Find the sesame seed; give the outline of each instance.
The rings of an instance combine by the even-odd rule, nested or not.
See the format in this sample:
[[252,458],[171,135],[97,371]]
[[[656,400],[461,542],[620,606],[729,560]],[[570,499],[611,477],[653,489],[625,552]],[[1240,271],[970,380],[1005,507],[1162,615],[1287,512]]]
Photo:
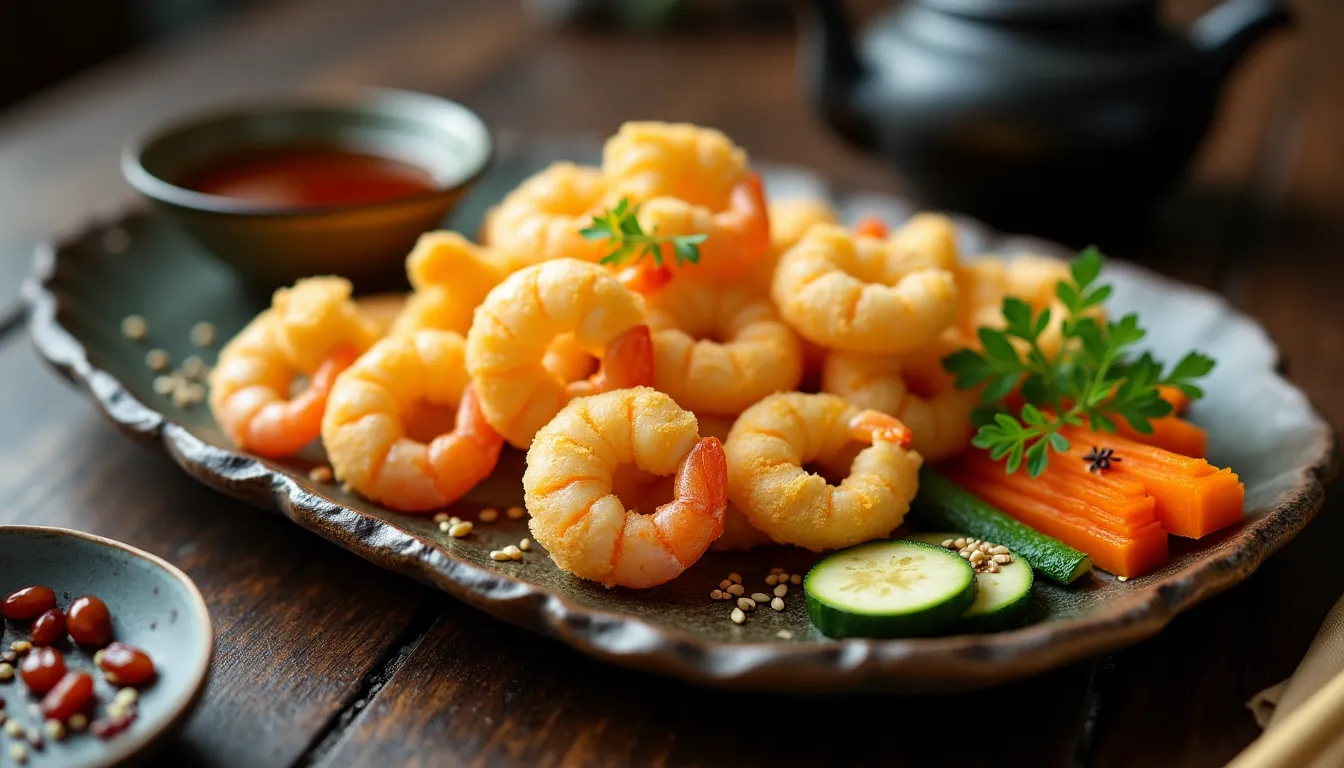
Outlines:
[[947,539],[942,542],[940,546],[944,548],[949,548],[953,547],[954,543],[954,539]]
[[495,561],[508,561],[513,559],[507,554],[500,550],[492,550],[490,554],[491,559]]
[[732,584],[731,580],[725,579],[719,583],[720,589],[727,590]]
[[190,355],[183,360],[179,370],[180,374],[190,379],[199,380],[204,376],[207,370],[207,366],[204,360],[198,356],[194,355]]
[[14,676],[14,667],[8,663],[0,663],[0,682],[12,680]]
[[470,522],[461,522],[455,525],[450,525],[447,532],[452,538],[461,538],[467,536],[472,532],[474,525]]
[[526,511],[523,507],[517,506],[511,506],[506,511],[506,516],[510,519],[523,519],[526,515]]
[[522,552],[516,545],[509,545],[504,547],[502,551],[513,560],[522,560]]
[[787,573],[781,573],[777,578],[777,583],[784,583],[788,581],[790,575]]
[[148,335],[148,325],[146,320],[143,316],[133,314],[125,317],[121,322],[121,332],[124,337],[133,341],[140,341],[145,339]]
[[788,594],[788,586],[783,584],[779,584],[772,593],[777,597],[783,597]]
[[[11,650],[7,650],[0,654],[0,661],[6,662],[12,664],[17,662],[18,654]],[[0,704],[0,708],[3,708],[3,704]]]
[[757,603],[751,598],[742,597],[737,600],[737,607],[745,611],[751,611],[755,610]]
[[120,719],[126,715],[126,708],[114,700],[107,706],[105,711],[110,719]]
[[70,731],[77,732],[81,732],[87,728],[88,723],[87,716],[82,713],[77,713],[69,718],[67,725]]
[[765,583],[769,586],[774,586],[778,580],[777,576],[772,574],[765,578]]
[[101,668],[104,655],[104,650],[100,650],[96,651],[93,657],[93,661],[95,665]]
[[802,583],[802,578],[801,574],[794,574],[790,576],[790,583],[794,585],[798,585]]
[[54,719],[47,719],[44,724],[44,729],[47,737],[54,741],[60,741],[64,739],[66,735],[66,726],[61,721]]
[[486,508],[481,510],[478,516],[479,521],[485,523],[493,523],[498,519],[499,511],[494,508]]
[[737,584],[742,584],[742,576],[738,573],[734,572],[729,574],[728,578],[732,583]]
[[171,355],[165,350],[156,348],[150,350],[146,353],[145,360],[147,367],[154,371],[159,372],[168,370],[171,364]]
[[745,592],[744,586],[735,583],[730,585],[727,589],[728,592],[735,597],[741,597]]
[[197,323],[192,326],[189,333],[191,342],[195,347],[206,348],[210,347],[214,344],[216,336],[216,327],[211,323],[203,321]]
[[15,763],[22,764],[26,764],[28,756],[27,750],[23,744],[16,743],[11,745],[9,751],[11,758]]
[[1003,554],[997,554],[992,556],[992,561],[997,564],[1007,564],[1012,562],[1012,558],[1010,556]]
[[331,482],[333,478],[333,473],[330,467],[324,465],[320,465],[311,469],[308,474],[310,481],[321,484],[326,484]]
[[138,692],[135,688],[125,687],[117,691],[114,697],[114,702],[124,707],[135,704],[138,700]]
[[532,545],[532,541],[528,538],[524,538],[519,541],[518,546],[520,550],[524,552],[531,551]]
[[715,588],[710,593],[710,599],[716,601],[721,599],[724,593],[719,589]]
[[433,520],[436,522],[445,522],[450,519],[450,515],[445,512],[435,513]]
[[156,376],[153,382],[153,388],[156,394],[167,396],[173,394],[178,387],[186,382],[181,377],[173,375]]
[[785,606],[785,601],[780,597],[774,597],[770,602],[772,609],[778,612],[784,610]]
[[780,573],[785,573],[785,569],[781,567],[772,567],[770,570],[770,574],[775,575],[782,574]]
[[32,644],[28,641],[20,640],[22,641],[16,641],[11,644],[11,650],[19,654],[25,654],[32,650]]
[[42,733],[37,727],[30,727],[26,734],[26,738],[29,744],[35,749],[39,751],[43,749],[44,743]]
[[1119,581],[1124,582],[1128,580],[1127,577],[1123,576],[1118,576],[1120,577],[1117,577]]
[[172,399],[175,406],[182,407],[187,407],[198,404],[204,401],[205,397],[205,390],[199,383],[181,383],[172,393]]
[[782,639],[790,639],[794,636],[791,631],[784,629],[780,629],[776,634],[776,636]]
[[751,595],[751,599],[759,603],[769,602],[769,595],[760,592],[756,592]]
[[5,730],[8,735],[15,738],[21,738],[23,735],[23,727],[17,720],[11,719],[5,723]]
[[734,608],[730,614],[730,619],[735,623],[740,625],[744,623],[746,619],[745,613],[739,608]]

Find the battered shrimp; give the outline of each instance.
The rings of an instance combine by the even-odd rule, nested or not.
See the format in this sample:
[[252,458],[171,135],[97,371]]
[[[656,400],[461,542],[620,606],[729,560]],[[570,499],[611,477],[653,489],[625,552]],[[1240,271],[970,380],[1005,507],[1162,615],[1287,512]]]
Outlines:
[[[462,497],[494,470],[504,440],[486,423],[465,371],[463,338],[457,333],[430,329],[382,339],[336,379],[320,429],[334,475],[371,500],[400,511],[421,512],[446,506]],[[433,422],[434,410],[455,409],[455,423],[451,430],[422,441],[407,430]]]
[[[902,522],[918,486],[917,474],[923,460],[918,452],[907,449],[912,434],[899,420],[873,411],[863,411],[835,395],[791,393],[775,394],[748,408],[737,420],[724,447],[728,463],[729,497],[754,526],[770,535],[776,542],[793,544],[817,551],[846,547],[888,534]],[[804,467],[814,461],[835,474],[848,470],[848,475],[837,487]],[[855,443],[868,445],[854,454],[849,450]],[[848,466],[836,466],[852,455]]]
[[471,242],[457,232],[436,231],[422,234],[407,259],[407,274],[415,290],[391,327],[390,334],[404,334],[423,329],[440,329],[465,334],[471,325],[474,311],[491,289],[504,279],[506,271],[487,250]]
[[[719,131],[692,125],[649,122],[628,122],[604,145],[603,168],[611,187],[609,201],[625,198],[639,205],[637,217],[644,231],[665,235],[705,234],[707,238],[699,245],[701,257],[697,266],[679,273],[697,281],[735,276],[747,272],[769,249],[769,221],[761,179],[749,170],[745,152]],[[670,250],[663,262],[674,263]]]
[[[612,391],[571,401],[538,433],[528,451],[523,483],[531,531],[561,569],[610,587],[651,588],[675,578],[702,556],[722,531],[727,495],[727,473],[722,445],[716,438],[700,438],[695,417],[663,393],[644,387]],[[628,509],[612,488],[618,470],[630,466],[659,477],[675,474],[672,500],[645,514]]]
[[[467,339],[466,362],[488,422],[517,448],[527,449],[537,431],[555,416],[572,397],[607,390],[653,383],[653,360],[642,297],[625,288],[604,267],[571,259],[558,259],[519,270],[492,290],[478,309]],[[602,362],[597,373],[585,380],[569,381],[559,375],[554,361],[556,338],[572,333],[575,346]]]
[[952,457],[968,446],[972,431],[969,419],[978,402],[977,391],[956,389],[952,377],[942,369],[941,359],[955,350],[955,345],[938,341],[924,350],[904,356],[838,352],[828,354],[823,370],[822,391],[842,396],[856,407],[874,410],[896,417],[909,428],[913,435],[912,447],[927,461],[936,462]]
[[[292,287],[275,291],[271,308],[262,312],[223,348],[209,378],[209,405],[214,418],[231,441],[244,450],[270,458],[280,458],[297,452],[317,438],[330,389],[337,375],[379,336],[378,325],[362,316],[351,297],[351,283],[340,277],[318,277],[301,280]],[[297,395],[290,396],[296,380],[307,376],[307,387]]]
[[678,281],[649,299],[648,323],[653,332],[655,387],[695,413],[733,417],[751,404],[772,393],[794,389],[802,378],[802,353],[800,341],[792,329],[780,321],[770,300],[744,286],[688,284]]
[[945,216],[919,215],[884,240],[852,234],[840,226],[816,224],[798,244],[783,255],[773,278],[772,296],[783,318],[807,339],[830,348],[895,355],[927,345],[957,321],[958,293],[955,281],[956,260],[955,231]]
[[570,258],[596,262],[610,252],[606,242],[584,239],[579,233],[604,206],[607,189],[605,177],[599,169],[558,162],[527,179],[487,214],[482,232],[482,240],[514,266],[521,267],[553,259]]

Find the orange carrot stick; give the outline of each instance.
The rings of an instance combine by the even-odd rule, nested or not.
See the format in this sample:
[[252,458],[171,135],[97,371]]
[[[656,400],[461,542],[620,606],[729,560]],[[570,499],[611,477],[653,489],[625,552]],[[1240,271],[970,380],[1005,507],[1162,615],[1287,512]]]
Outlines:
[[1121,461],[1113,461],[1104,473],[1114,478],[1135,480],[1143,485],[1156,502],[1155,513],[1164,528],[1173,535],[1198,538],[1235,523],[1243,517],[1244,487],[1236,474],[1227,469],[1220,470],[1203,459],[1183,456],[1116,435],[1102,434],[1076,428],[1066,428],[1060,432],[1070,441],[1070,450],[1051,461],[1051,468],[1058,466],[1077,477],[1088,474],[1088,463],[1082,458],[1094,446],[1112,448]]
[[[1005,513],[1045,535],[1053,537],[1089,555],[1097,567],[1126,578],[1135,577],[1159,567],[1166,562],[1168,554],[1166,533],[1157,521],[1135,528],[1132,535],[1126,536],[1107,529],[1089,520],[1021,491],[1019,485],[988,479],[976,472],[967,470],[961,460],[940,469],[950,478]],[[998,473],[1001,478],[1011,478],[999,466]]]
[[1203,429],[1174,415],[1149,421],[1153,429],[1152,434],[1142,434],[1132,428],[1127,424],[1121,423],[1118,431],[1119,435],[1134,441],[1161,448],[1170,452],[1194,458],[1204,458],[1207,450],[1207,434]]

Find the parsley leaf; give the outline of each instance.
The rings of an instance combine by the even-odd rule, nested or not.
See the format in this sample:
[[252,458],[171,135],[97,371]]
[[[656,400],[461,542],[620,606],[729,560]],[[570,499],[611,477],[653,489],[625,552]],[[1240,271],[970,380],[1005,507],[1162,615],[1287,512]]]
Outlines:
[[587,239],[608,241],[613,249],[599,262],[605,265],[619,265],[633,259],[636,263],[647,257],[651,257],[655,266],[663,266],[664,246],[670,245],[677,265],[698,264],[700,257],[699,245],[708,237],[704,234],[661,236],[656,233],[645,233],[637,218],[638,206],[630,204],[628,198],[622,198],[615,206],[594,216],[588,226],[580,230],[580,235]]
[[[1190,352],[1166,373],[1162,364],[1147,352],[1135,356],[1135,347],[1147,336],[1136,314],[1128,314],[1115,321],[1099,323],[1096,312],[1112,294],[1111,286],[1097,283],[1106,260],[1099,250],[1090,246],[1069,263],[1069,278],[1056,284],[1057,307],[1065,313],[1058,326],[1063,340],[1056,355],[1046,355],[1038,342],[1053,320],[1050,307],[1037,312],[1021,299],[1010,297],[1002,302],[1003,328],[979,328],[980,350],[962,349],[944,359],[943,365],[955,378],[955,386],[962,389],[981,387],[981,405],[970,418],[979,428],[971,443],[1004,463],[1006,472],[1013,473],[1024,465],[1033,478],[1045,471],[1051,454],[1068,451],[1070,442],[1059,432],[1065,426],[1086,426],[1095,431],[1116,432],[1120,421],[1141,434],[1152,433],[1151,421],[1171,414],[1172,406],[1160,397],[1159,386],[1177,387],[1193,400],[1203,396],[1203,390],[1193,382],[1211,373],[1215,360],[1199,352]],[[1023,405],[1013,414],[1006,399],[1016,391]]]

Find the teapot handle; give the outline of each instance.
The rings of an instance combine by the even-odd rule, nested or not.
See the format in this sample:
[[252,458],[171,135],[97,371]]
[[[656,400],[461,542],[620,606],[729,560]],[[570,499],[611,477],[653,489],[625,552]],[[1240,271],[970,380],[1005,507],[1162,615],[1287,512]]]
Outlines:
[[1228,69],[1266,33],[1290,23],[1293,19],[1283,0],[1226,0],[1207,12],[1192,25],[1190,35],[1194,46],[1218,58],[1222,68]]

